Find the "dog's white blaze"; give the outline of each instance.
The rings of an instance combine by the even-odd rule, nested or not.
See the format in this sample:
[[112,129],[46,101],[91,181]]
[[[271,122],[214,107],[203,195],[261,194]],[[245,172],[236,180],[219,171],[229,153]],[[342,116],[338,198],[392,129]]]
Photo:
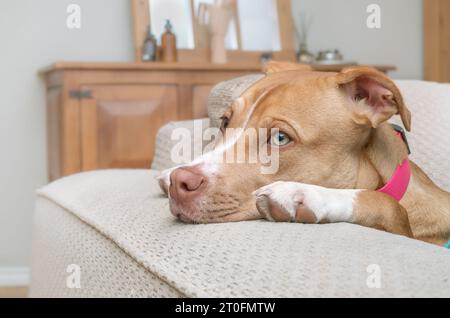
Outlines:
[[292,221],[295,217],[298,203],[301,200],[305,206],[309,208],[315,215],[318,222],[325,220],[332,222],[351,222],[353,218],[354,204],[357,194],[362,190],[338,189],[331,189],[318,186],[305,184],[294,182],[277,182],[264,187],[254,192],[256,196],[264,194],[281,206],[290,214]]
[[224,154],[231,148],[235,145],[242,135],[242,129],[237,133],[233,136],[227,141],[223,144],[219,146],[211,152],[210,152],[199,158],[199,160],[194,164],[201,164],[200,168],[205,175],[206,176],[210,177],[220,170],[218,169],[220,165],[223,161]]
[[240,97],[236,99],[237,110],[236,108],[237,111],[242,111],[245,106],[245,101],[243,97]]

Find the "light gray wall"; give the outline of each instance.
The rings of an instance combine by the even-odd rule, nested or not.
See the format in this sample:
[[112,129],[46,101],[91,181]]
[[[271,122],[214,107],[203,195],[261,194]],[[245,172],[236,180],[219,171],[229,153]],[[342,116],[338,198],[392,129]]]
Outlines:
[[[345,59],[370,64],[392,64],[398,67],[398,71],[390,74],[393,78],[416,79],[423,79],[423,58],[422,4],[422,0],[293,0],[293,11],[297,21],[301,11],[313,16],[313,22],[309,38],[309,49],[314,52],[321,50],[338,48],[344,55]],[[367,7],[371,3],[381,5],[381,29],[367,29],[366,20],[369,14],[365,12]]]
[[[130,10],[128,0],[19,0],[15,1],[3,1],[0,5],[0,78],[1,95],[0,100],[0,148],[0,266],[19,266],[28,264],[30,246],[32,214],[34,202],[34,189],[47,182],[46,147],[45,93],[43,82],[37,75],[37,70],[57,60],[88,61],[131,61],[133,57]],[[300,10],[314,13],[314,19],[310,45],[313,51],[326,48],[340,48],[347,58],[367,63],[393,63],[401,68],[395,76],[409,78],[422,78],[422,54],[421,11],[420,0],[378,0],[373,2],[382,4],[383,14],[383,28],[379,30],[366,30],[365,25],[365,4],[372,1],[356,0],[294,0],[294,13]],[[81,4],[82,11],[82,30],[70,30],[66,28],[66,8],[69,3]]]
[[[38,69],[58,60],[69,60],[128,61],[133,58],[130,9],[128,0],[19,0],[15,1],[1,1],[0,8],[0,83],[1,90],[0,103],[0,152],[0,267],[22,265],[27,264],[29,259],[32,214],[34,202],[34,189],[47,182],[46,146],[45,90],[42,80],[37,77]],[[66,6],[71,3],[80,4],[82,9],[82,27],[79,31],[66,29]]]

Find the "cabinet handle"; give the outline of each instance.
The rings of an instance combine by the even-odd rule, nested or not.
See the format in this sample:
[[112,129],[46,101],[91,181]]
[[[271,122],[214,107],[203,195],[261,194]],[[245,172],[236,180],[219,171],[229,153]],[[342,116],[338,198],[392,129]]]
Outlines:
[[71,90],[69,93],[69,94],[71,98],[82,99],[89,99],[93,98],[92,95],[92,91],[90,90]]

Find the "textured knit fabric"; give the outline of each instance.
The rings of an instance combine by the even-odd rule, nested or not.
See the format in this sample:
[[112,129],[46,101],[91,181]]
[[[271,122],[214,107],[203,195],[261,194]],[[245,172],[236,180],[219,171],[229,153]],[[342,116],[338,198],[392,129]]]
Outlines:
[[[29,297],[156,297],[181,297],[186,296],[143,266],[112,240],[106,237],[94,227],[84,222],[76,215],[44,197],[37,197],[33,231],[32,279],[29,292]],[[80,274],[80,288],[70,288],[75,286],[71,276],[76,274],[70,265],[79,266]],[[72,284],[67,285],[67,279]]]
[[[258,221],[222,224],[190,225],[180,223],[170,214],[167,199],[162,196],[154,177],[156,172],[137,170],[109,170],[79,174],[55,182],[39,190],[34,237],[31,296],[177,296],[202,297],[345,297],[368,296],[372,297],[403,296],[450,296],[450,252],[444,248],[384,232],[349,224],[309,225]],[[81,268],[81,290],[68,290],[65,283],[69,274],[64,271],[69,264],[78,264]],[[373,277],[379,273],[380,288],[374,288],[378,280]]]

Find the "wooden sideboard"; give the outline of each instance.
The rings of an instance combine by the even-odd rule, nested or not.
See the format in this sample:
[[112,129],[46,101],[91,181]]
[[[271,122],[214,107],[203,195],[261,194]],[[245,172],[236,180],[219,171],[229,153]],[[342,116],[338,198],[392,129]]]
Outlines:
[[[170,121],[207,117],[206,101],[211,88],[219,82],[248,74],[259,72],[262,67],[258,64],[234,64],[221,65],[182,63],[74,63],[64,62],[54,64],[40,72],[46,81],[47,99],[48,153],[49,180],[53,180],[71,174],[90,170],[112,168],[150,168],[153,156],[155,137],[160,127]],[[381,71],[387,71],[393,68],[380,66]],[[336,71],[344,66],[334,66],[330,70]],[[325,70],[323,65],[317,69]]]

